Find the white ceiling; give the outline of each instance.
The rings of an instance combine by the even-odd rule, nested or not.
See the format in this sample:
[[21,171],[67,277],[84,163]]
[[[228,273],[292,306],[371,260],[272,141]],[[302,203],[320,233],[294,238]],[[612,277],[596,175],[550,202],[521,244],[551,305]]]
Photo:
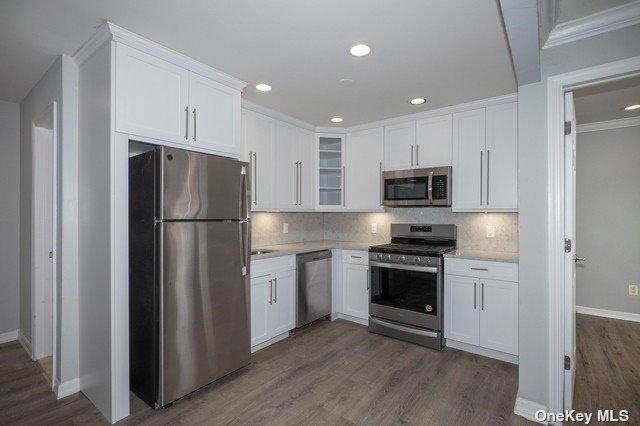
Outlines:
[[[515,92],[516,86],[497,1],[448,0],[216,0],[3,0],[0,4],[0,99],[18,102],[24,97],[60,53],[73,54],[105,19],[250,83],[242,97],[315,125],[326,126],[333,115],[343,116],[347,126]],[[374,47],[369,57],[355,58],[347,54],[349,47],[357,42],[368,42]],[[274,87],[271,93],[258,93],[252,85],[265,81]],[[431,102],[417,107],[408,104],[409,99],[417,96],[427,97]],[[348,88],[338,83],[343,78],[354,79],[354,84]]]
[[640,109],[628,111],[624,110],[624,107],[635,104],[640,104],[640,76],[597,85],[581,89],[574,91],[575,106],[577,123],[582,124],[634,117],[640,117]]
[[558,0],[558,10],[556,23],[559,24],[577,19],[612,8],[636,1],[634,0]]

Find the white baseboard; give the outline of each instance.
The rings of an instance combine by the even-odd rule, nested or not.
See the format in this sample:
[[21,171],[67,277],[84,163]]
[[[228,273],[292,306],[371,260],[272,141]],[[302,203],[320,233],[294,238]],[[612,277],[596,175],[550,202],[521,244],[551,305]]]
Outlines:
[[63,398],[74,394],[80,392],[80,382],[78,378],[70,380],[61,383],[56,379],[54,388],[54,392],[59,400]]
[[580,306],[576,306],[576,312],[580,314],[584,314],[589,315],[609,318],[623,320],[627,321],[640,322],[640,314],[631,313],[594,308]]
[[538,423],[547,424],[536,419],[535,414],[541,410],[547,413],[547,407],[543,405],[533,401],[531,401],[517,396],[514,408],[514,413],[529,420]]
[[519,362],[519,356],[505,353],[477,346],[448,339],[446,339],[446,346],[452,348],[499,360],[517,365]]
[[18,340],[18,336],[19,330],[15,330],[3,333],[0,334],[0,344],[6,343]]
[[18,333],[18,340],[21,344],[31,359],[33,360],[33,353],[32,344],[24,335],[21,330]]
[[273,338],[259,344],[252,347],[251,348],[251,353],[253,353],[269,346],[287,338],[290,336],[290,332],[285,332]]
[[367,326],[368,326],[368,319],[364,319],[344,314],[340,313],[334,313],[332,314],[331,315],[331,321],[333,321],[337,319],[341,319],[352,322]]

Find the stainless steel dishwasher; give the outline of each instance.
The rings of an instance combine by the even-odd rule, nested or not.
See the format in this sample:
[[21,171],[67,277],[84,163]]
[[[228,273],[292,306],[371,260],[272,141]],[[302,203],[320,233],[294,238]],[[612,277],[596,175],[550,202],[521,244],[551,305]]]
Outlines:
[[300,327],[327,315],[331,314],[332,284],[332,253],[328,250],[323,250],[314,252],[297,255],[297,297],[296,320],[296,327]]

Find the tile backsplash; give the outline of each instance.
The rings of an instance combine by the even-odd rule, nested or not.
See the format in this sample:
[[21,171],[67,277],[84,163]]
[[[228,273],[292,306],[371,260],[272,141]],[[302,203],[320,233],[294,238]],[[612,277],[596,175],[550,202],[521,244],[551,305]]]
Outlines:
[[[258,247],[267,245],[319,240],[333,240],[367,242],[378,244],[390,241],[390,223],[411,223],[456,224],[458,228],[458,248],[513,252],[518,251],[518,213],[452,213],[451,208],[399,208],[377,213],[350,213],[346,212],[326,213],[252,213],[252,247]],[[495,225],[495,238],[486,238],[486,225]],[[377,224],[377,234],[371,233],[371,223]],[[288,233],[283,233],[283,226],[286,222],[288,226]]]

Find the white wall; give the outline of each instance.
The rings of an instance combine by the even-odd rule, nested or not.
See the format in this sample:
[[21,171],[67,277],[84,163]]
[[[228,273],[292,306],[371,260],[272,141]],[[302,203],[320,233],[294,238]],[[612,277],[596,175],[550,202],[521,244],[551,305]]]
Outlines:
[[547,111],[546,79],[550,76],[640,55],[640,43],[632,42],[640,39],[640,25],[603,34],[541,51],[541,64],[542,82],[519,87],[519,218],[520,222],[519,245],[520,258],[519,281],[520,309],[519,313],[520,329],[519,391],[517,396],[531,402],[547,406],[549,402],[549,389],[548,385],[549,365],[548,361],[549,341],[548,331],[549,297],[547,262],[548,254],[547,237],[553,212],[548,212],[547,201],[550,195],[547,185],[548,166],[546,159],[548,144],[546,123]]
[[57,347],[56,366],[59,382],[66,382],[78,378],[78,278],[77,215],[78,204],[77,189],[77,67],[70,57],[62,54],[20,104],[20,215],[21,219],[20,224],[20,331],[30,342],[32,337],[31,286],[31,255],[32,237],[31,233],[32,197],[32,122],[53,102],[57,102],[57,192],[58,202],[56,227],[57,227],[58,242],[55,252],[57,259],[56,277],[57,281]]
[[577,134],[576,151],[577,158],[576,207],[576,255],[587,257],[587,262],[578,264],[576,272],[576,293],[578,306],[640,314],[640,296],[628,296],[628,284],[640,285],[640,183],[640,126]]
[[0,315],[0,334],[19,330],[19,233],[20,219],[19,215],[20,187],[20,105],[11,102],[0,101],[0,171]]

